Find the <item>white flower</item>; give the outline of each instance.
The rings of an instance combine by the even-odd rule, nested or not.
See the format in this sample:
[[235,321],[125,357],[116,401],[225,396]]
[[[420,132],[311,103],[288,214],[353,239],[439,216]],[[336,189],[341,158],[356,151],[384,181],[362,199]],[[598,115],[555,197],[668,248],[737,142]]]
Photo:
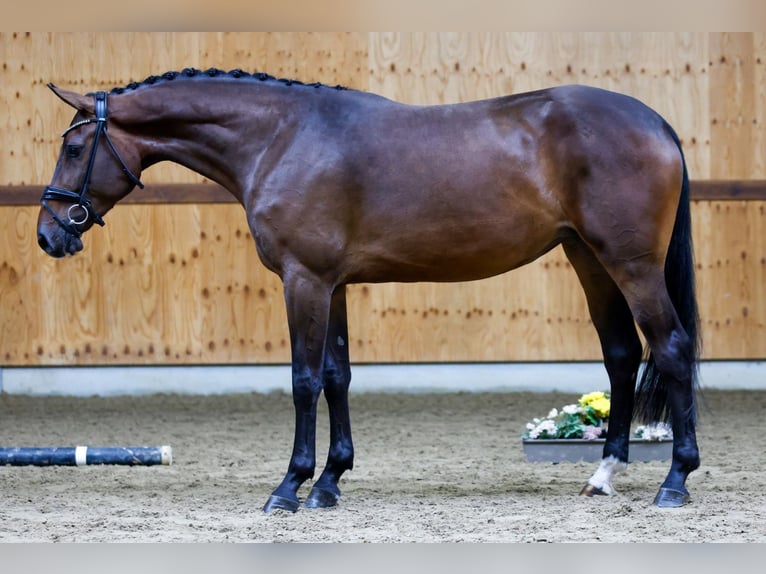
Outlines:
[[591,440],[601,438],[602,428],[590,425],[586,425],[583,430],[583,439],[587,440]]
[[665,423],[654,423],[656,424],[642,425],[636,428],[635,435],[646,440],[654,440],[671,439],[673,435],[671,426]]
[[557,436],[558,428],[553,420],[545,419],[529,431],[529,438],[536,439],[545,434],[544,438],[551,438]]
[[562,410],[565,414],[572,415],[577,414],[579,413],[581,409],[580,409],[579,405],[574,404],[570,404],[563,407]]
[[548,414],[547,417],[549,419],[555,419],[558,415],[558,411],[556,408],[552,408]]

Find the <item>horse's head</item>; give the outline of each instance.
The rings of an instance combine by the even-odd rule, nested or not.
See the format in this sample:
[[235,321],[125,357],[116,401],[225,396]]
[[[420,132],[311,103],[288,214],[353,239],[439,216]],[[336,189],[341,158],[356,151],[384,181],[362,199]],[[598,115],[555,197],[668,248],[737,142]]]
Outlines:
[[54,257],[60,257],[80,251],[83,246],[80,236],[95,223],[105,225],[102,216],[137,185],[143,187],[138,177],[141,166],[140,154],[124,132],[108,118],[108,95],[104,92],[82,95],[48,85],[54,93],[77,110],[70,126],[62,135],[63,141],[51,184],[44,191],[41,200],[42,207],[38,219],[38,243],[45,252]]

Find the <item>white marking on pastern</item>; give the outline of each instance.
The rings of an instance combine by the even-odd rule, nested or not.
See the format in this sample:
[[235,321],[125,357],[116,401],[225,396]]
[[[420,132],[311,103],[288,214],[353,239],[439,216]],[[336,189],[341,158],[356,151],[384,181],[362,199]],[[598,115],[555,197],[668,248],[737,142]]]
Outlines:
[[611,455],[601,460],[599,467],[593,475],[588,481],[588,484],[599,489],[606,494],[611,495],[616,492],[612,485],[612,480],[615,475],[627,468],[627,463],[619,461],[616,457]]

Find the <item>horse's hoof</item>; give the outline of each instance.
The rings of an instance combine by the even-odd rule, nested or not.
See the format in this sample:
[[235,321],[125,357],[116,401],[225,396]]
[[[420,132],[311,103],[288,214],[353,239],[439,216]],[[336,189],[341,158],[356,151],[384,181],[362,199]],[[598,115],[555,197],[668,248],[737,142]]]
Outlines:
[[329,508],[337,505],[341,495],[317,487],[313,487],[305,501],[304,504],[307,508]]
[[680,507],[687,503],[690,499],[688,492],[662,487],[661,486],[654,500],[654,504],[659,507],[666,508],[671,508]]
[[286,510],[295,513],[299,508],[299,501],[272,494],[262,509],[266,513],[270,513],[275,510]]
[[607,497],[608,493],[598,487],[594,486],[589,483],[587,483],[583,488],[580,493],[581,496],[585,496],[590,497],[598,495],[603,495]]

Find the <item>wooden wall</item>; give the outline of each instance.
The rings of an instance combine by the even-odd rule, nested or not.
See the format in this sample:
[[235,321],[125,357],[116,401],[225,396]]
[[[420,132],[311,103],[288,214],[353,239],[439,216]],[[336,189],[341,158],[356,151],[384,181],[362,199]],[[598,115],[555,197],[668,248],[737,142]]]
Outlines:
[[[766,180],[766,35],[749,33],[489,33],[423,34],[353,33],[0,33],[0,134],[5,147],[0,154],[0,187],[7,198],[15,190],[44,185],[50,180],[63,130],[73,113],[44,87],[49,82],[82,92],[108,88],[173,69],[218,67],[265,71],[274,75],[370,90],[401,101],[420,104],[462,101],[578,81],[636,95],[664,115],[682,136],[693,180]],[[290,361],[281,284],[258,262],[241,207],[231,203],[122,205],[109,214],[106,226],[87,233],[85,252],[64,260],[51,260],[36,246],[37,205],[11,205],[0,196],[0,359],[1,365],[236,363],[282,363]],[[504,276],[470,284],[352,285],[349,302],[353,362],[599,360],[599,349],[578,282],[559,249],[538,261]],[[693,212],[705,358],[766,359],[766,302],[766,196],[759,200],[694,201]],[[205,182],[202,178],[178,166],[162,165],[150,169],[142,177],[147,184]]]

